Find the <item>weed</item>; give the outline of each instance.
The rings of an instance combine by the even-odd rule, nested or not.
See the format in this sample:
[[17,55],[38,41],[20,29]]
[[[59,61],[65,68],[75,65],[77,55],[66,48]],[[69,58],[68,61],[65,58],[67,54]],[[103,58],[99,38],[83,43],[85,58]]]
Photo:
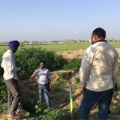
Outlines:
[[82,60],[80,59],[75,58],[71,60],[68,60],[68,63],[63,66],[63,69],[66,70],[73,70],[78,71],[80,67],[81,63]]
[[79,83],[80,83],[80,79],[79,78],[75,78],[76,84]]

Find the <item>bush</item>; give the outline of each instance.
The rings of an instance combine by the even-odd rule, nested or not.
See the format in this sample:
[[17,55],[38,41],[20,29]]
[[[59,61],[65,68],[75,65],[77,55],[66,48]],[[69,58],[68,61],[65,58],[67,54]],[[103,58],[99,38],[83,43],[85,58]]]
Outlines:
[[75,58],[71,60],[68,60],[67,65],[66,63],[63,67],[64,70],[73,70],[78,71],[80,67],[81,63],[82,60],[80,59]]
[[24,70],[19,73],[20,74],[20,78],[24,78],[30,74],[32,74],[33,73],[35,69],[39,68],[39,63],[41,60],[45,60],[46,62],[46,67],[51,71],[62,69],[62,68],[66,62],[64,59],[54,53],[55,52],[44,50],[46,49],[36,48],[27,48],[27,49],[23,47],[24,48],[22,48],[17,52],[15,56],[16,58],[16,62],[17,66],[20,66],[25,67]]
[[7,112],[7,103],[3,103],[1,104],[0,105],[0,113],[2,113],[6,114]]
[[[0,80],[0,112],[2,113],[6,113],[7,108],[6,110],[7,107],[6,105],[7,97],[7,93],[5,84],[2,78]],[[1,76],[0,75],[0,77],[1,77]]]
[[35,113],[36,109],[35,110],[35,106],[37,102],[35,100],[28,98],[25,99],[27,100],[23,101],[22,102],[24,109],[31,113]]
[[41,105],[39,100],[36,106],[35,107],[36,111],[36,115],[35,113],[34,115],[29,117],[28,120],[62,120],[64,115],[62,111],[58,109],[49,108],[45,109],[44,110],[44,106]]
[[6,86],[3,80],[4,79],[0,79],[0,100],[4,100],[2,101],[6,100],[7,96]]
[[67,74],[65,73],[60,73],[62,74],[58,74],[59,78],[60,78],[64,80],[67,78]]

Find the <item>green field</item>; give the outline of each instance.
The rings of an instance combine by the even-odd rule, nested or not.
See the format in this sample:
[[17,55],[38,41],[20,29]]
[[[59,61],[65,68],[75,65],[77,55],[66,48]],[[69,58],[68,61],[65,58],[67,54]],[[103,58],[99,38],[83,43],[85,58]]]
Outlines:
[[[23,48],[24,47],[28,48],[33,47],[33,48],[40,47],[48,50],[57,52],[58,51],[63,51],[74,50],[85,49],[92,43],[86,42],[81,42],[79,43],[58,43],[48,44],[44,44],[32,45],[34,44],[30,45],[21,45],[19,49]],[[110,42],[111,45],[116,48],[120,48],[120,42]],[[0,48],[0,52],[3,52],[7,50],[8,48],[8,46],[5,46],[1,45]]]

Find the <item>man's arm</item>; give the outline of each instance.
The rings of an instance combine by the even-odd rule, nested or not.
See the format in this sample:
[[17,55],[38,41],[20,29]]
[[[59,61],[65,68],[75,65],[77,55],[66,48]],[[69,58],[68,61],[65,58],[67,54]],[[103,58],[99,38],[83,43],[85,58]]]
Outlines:
[[52,88],[51,84],[50,75],[49,69],[47,73],[48,82],[50,89]]
[[2,64],[1,62],[1,67],[5,69],[4,70],[8,72],[9,73],[13,72],[17,72],[21,70],[21,67],[17,67],[15,66],[14,57],[12,55],[8,55],[10,56],[3,57]]
[[118,73],[119,68],[118,59],[118,53],[116,59],[114,66],[113,64],[113,81],[114,87],[117,81]]
[[90,72],[91,65],[93,60],[93,58],[94,52],[93,54],[90,46],[85,52],[82,60],[81,66],[79,70],[79,74],[81,86],[83,90],[84,90],[86,86],[86,82],[89,76]]
[[31,75],[30,79],[33,79],[39,71],[38,70],[34,70],[36,71]]

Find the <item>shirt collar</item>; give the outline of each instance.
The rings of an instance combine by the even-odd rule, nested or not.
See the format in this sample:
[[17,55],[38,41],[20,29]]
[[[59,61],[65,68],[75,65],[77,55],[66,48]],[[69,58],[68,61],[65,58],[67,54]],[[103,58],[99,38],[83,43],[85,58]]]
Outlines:
[[45,71],[46,69],[47,68],[41,69],[40,67],[40,70]]
[[98,41],[91,44],[94,44],[98,42],[109,42],[106,40],[100,40]]
[[13,53],[9,48],[8,51],[8,52]]

